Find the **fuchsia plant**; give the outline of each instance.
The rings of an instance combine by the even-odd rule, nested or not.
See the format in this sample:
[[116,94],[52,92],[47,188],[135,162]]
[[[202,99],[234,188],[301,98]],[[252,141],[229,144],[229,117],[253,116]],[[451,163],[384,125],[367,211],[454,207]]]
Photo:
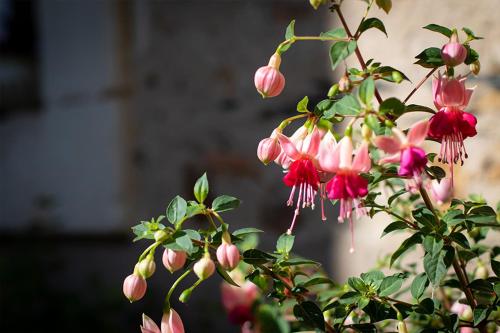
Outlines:
[[[452,199],[453,189],[454,165],[467,159],[465,140],[476,135],[476,117],[467,111],[473,90],[468,83],[470,76],[480,73],[479,55],[472,47],[472,42],[480,39],[469,28],[462,28],[466,40],[461,44],[458,30],[432,24],[423,28],[446,36],[441,46],[427,48],[416,56],[416,64],[430,70],[403,100],[393,97],[383,97],[377,88],[383,84],[397,84],[409,79],[401,71],[371,59],[366,62],[357,43],[366,30],[374,28],[386,33],[385,26],[379,18],[368,16],[374,3],[388,14],[392,7],[391,0],[365,0],[367,8],[355,32],[350,31],[342,13],[342,1],[310,0],[313,9],[327,8],[337,16],[342,26],[315,36],[296,36],[294,20],[287,27],[284,40],[272,55],[268,65],[257,69],[254,85],[263,97],[278,97],[285,87],[285,77],[279,70],[283,54],[298,41],[311,40],[331,43],[330,56],[332,71],[345,65],[345,59],[354,54],[360,67],[342,68],[342,77],[330,87],[324,98],[311,106],[307,95],[297,103],[297,113],[285,119],[257,146],[257,157],[265,164],[283,169],[283,184],[291,190],[285,205],[290,206],[291,226],[278,238],[275,251],[266,252],[256,248],[257,228],[245,228],[231,231],[221,213],[239,207],[239,199],[226,195],[217,196],[211,203],[206,202],[209,186],[206,173],[195,182],[193,201],[176,196],[167,207],[166,214],[141,223],[133,228],[137,240],[147,239],[152,242],[139,257],[134,273],[125,279],[123,289],[125,296],[132,301],[140,300],[147,291],[146,279],[156,272],[155,255],[157,249],[163,247],[163,264],[170,273],[179,275],[166,295],[160,329],[150,317],[143,316],[142,332],[184,332],[183,320],[171,305],[171,297],[189,275],[198,279],[179,294],[178,300],[184,304],[205,280],[213,277],[215,270],[224,280],[222,287],[222,303],[230,321],[240,326],[242,332],[267,333],[314,332],[426,332],[495,332],[500,322],[500,247],[483,242],[489,231],[495,232],[500,225],[497,212],[479,196]],[[321,219],[325,221],[339,209],[338,222],[348,220],[354,248],[354,216],[371,218],[380,213],[389,218],[382,237],[398,230],[408,235],[388,257],[377,264],[376,268],[340,284],[333,282],[317,263],[292,253],[295,236],[301,237],[296,224],[305,208],[315,209],[317,203],[321,203]],[[435,108],[408,103],[412,96],[432,75],[433,100],[427,102]],[[418,111],[421,118],[408,128],[399,127],[400,116]],[[189,220],[196,216],[204,218],[207,223],[195,230],[187,227]],[[405,256],[416,248],[421,249],[420,265]],[[437,141],[442,145],[438,153],[432,151],[426,141]],[[288,127],[292,124],[297,128],[291,135]],[[161,223],[166,218],[170,224]]]

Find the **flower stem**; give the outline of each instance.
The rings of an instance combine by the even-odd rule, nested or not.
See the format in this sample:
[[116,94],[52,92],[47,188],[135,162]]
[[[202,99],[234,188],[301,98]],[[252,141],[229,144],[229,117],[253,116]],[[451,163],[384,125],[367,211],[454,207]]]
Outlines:
[[437,68],[438,67],[434,68],[420,81],[417,85],[408,95],[404,100],[403,103],[407,104],[406,103],[414,94],[426,81],[437,69]]
[[301,118],[308,117],[311,115],[308,113],[304,113],[299,115],[298,115],[287,118],[281,122],[279,126],[278,125],[278,129],[282,130],[286,127],[293,121]]
[[170,299],[172,294],[175,289],[183,279],[187,277],[192,270],[190,269],[188,269],[174,282],[169,291],[165,299],[164,306],[164,312],[170,310]]

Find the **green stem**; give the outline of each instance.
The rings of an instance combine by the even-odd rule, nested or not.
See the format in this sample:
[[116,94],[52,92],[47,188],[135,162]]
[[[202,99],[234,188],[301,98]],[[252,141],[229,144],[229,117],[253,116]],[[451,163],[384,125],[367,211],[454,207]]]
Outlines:
[[149,253],[150,251],[154,251],[162,242],[156,242],[152,244],[147,248],[146,248],[140,256],[138,260],[138,262],[139,262],[145,258]]
[[190,269],[189,269],[183,273],[173,284],[170,289],[165,299],[164,306],[164,312],[170,310],[170,299],[172,294],[175,289],[183,279],[187,277],[192,270]]
[[286,127],[293,121],[301,118],[308,117],[311,115],[308,113],[304,113],[299,115],[298,115],[287,118],[281,122],[279,126],[278,125],[278,129],[282,130]]

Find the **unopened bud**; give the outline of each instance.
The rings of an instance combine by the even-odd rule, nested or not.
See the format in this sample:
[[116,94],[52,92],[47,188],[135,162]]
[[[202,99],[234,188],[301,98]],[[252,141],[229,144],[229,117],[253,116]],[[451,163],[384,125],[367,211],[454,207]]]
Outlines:
[[339,85],[340,84],[336,83],[335,84],[331,86],[327,94],[327,97],[330,98],[334,97],[338,92],[339,90]]
[[239,264],[240,258],[240,254],[238,248],[233,244],[223,241],[221,245],[217,249],[216,253],[217,259],[219,263],[224,269],[228,270],[232,270]]
[[434,199],[440,205],[449,200],[452,195],[453,189],[451,178],[443,178],[439,181],[435,179],[433,181],[432,179],[431,188],[431,194]]
[[459,42],[458,36],[455,31],[450,38],[450,42],[444,45],[441,50],[441,55],[444,62],[447,66],[452,67],[459,65],[463,63],[467,56],[467,50],[464,45]]
[[281,72],[280,73],[279,68],[281,61],[280,54],[276,53],[270,58],[269,65],[261,67],[255,72],[254,81],[257,91],[261,94],[263,98],[270,97],[274,97],[279,95],[283,91],[285,84],[285,78]]
[[315,10],[318,9],[319,6],[326,3],[326,0],[309,0],[309,1],[311,5]]
[[481,67],[479,60],[477,60],[475,61],[469,65],[470,70],[474,75],[478,75],[480,71]]
[[459,315],[460,319],[461,319],[465,321],[472,321],[473,319],[473,312],[471,308],[469,307],[468,307],[463,310],[463,312]]
[[142,277],[146,279],[150,277],[154,274],[156,267],[154,260],[154,258],[152,255],[148,255],[145,259],[141,260],[137,265],[137,270]]
[[159,230],[154,233],[154,238],[156,242],[160,242],[165,240],[168,236],[167,232],[163,230]]
[[172,273],[182,268],[186,262],[187,256],[186,252],[182,251],[176,251],[169,249],[165,249],[165,250],[162,257],[162,261],[165,267]]
[[275,160],[281,152],[281,148],[279,143],[277,137],[270,137],[264,139],[260,141],[257,151],[257,155],[260,161],[266,165],[271,162]]
[[199,260],[199,261],[194,264],[193,269],[195,273],[198,277],[199,279],[204,280],[211,276],[214,273],[215,269],[215,265],[211,258],[209,254],[205,254],[205,256]]
[[478,279],[487,279],[489,275],[488,269],[485,267],[483,263],[479,262],[475,272],[475,278]]
[[369,126],[365,125],[363,125],[362,128],[362,136],[364,140],[369,141],[370,141],[372,136],[373,132]]
[[179,299],[179,301],[183,303],[187,303],[189,300],[191,296],[193,289],[191,288],[187,288],[189,289],[184,290],[180,295],[178,299]]
[[145,294],[147,288],[147,284],[146,280],[142,277],[135,273],[126,277],[123,284],[123,291],[124,295],[128,298],[130,302],[133,302],[142,299]]
[[339,87],[339,91],[344,92],[349,92],[352,88],[352,84],[346,72],[339,81],[338,83]]

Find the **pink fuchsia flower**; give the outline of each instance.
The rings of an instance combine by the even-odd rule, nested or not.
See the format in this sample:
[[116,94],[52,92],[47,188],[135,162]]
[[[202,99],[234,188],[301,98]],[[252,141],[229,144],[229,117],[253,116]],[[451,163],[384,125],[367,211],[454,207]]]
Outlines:
[[365,141],[359,148],[353,160],[353,146],[351,138],[346,135],[335,147],[333,151],[322,150],[319,156],[319,163],[323,171],[336,174],[326,185],[326,191],[329,199],[336,200],[340,200],[340,212],[338,218],[339,222],[343,222],[347,219],[349,220],[351,233],[351,247],[350,252],[354,252],[354,239],[352,213],[352,209],[355,207],[358,217],[366,213],[361,205],[360,199],[368,194],[368,181],[360,175],[360,173],[367,172],[371,169],[371,162],[368,151],[368,145]]
[[232,286],[225,282],[222,283],[221,287],[222,303],[228,315],[229,321],[234,324],[241,325],[246,322],[254,319],[252,307],[259,294],[258,286],[249,281],[240,282],[240,287]]
[[257,155],[260,161],[266,165],[277,158],[281,152],[281,148],[279,144],[275,130],[270,137],[264,139],[260,141],[257,151]]
[[147,287],[147,283],[145,279],[138,274],[134,273],[126,277],[123,284],[123,291],[124,295],[128,298],[130,302],[133,302],[142,299],[145,294]]
[[172,273],[182,268],[186,262],[187,256],[186,252],[182,251],[176,251],[169,249],[165,249],[165,250],[162,257],[162,261],[165,267]]
[[390,155],[380,160],[380,164],[389,163],[400,163],[398,174],[404,177],[412,177],[414,181],[408,184],[410,190],[414,191],[422,185],[422,173],[427,163],[427,159],[425,151],[420,146],[426,138],[429,128],[429,122],[425,120],[417,123],[409,130],[407,136],[397,128],[393,128],[394,135],[390,137],[386,136],[379,136],[374,139],[374,144],[381,149]]
[[449,42],[442,47],[441,51],[441,55],[445,65],[452,67],[462,64],[465,60],[467,56],[467,50],[464,45],[462,45],[459,41],[457,33],[456,32],[452,34]]
[[217,248],[216,255],[217,259],[219,263],[224,269],[229,270],[233,270],[239,264],[240,258],[240,253],[237,247],[233,244],[223,239],[221,245]]
[[431,194],[435,201],[440,205],[449,200],[452,195],[453,190],[452,183],[450,178],[444,178],[439,181],[435,179],[431,181]]
[[179,315],[174,309],[170,309],[168,312],[164,313],[161,322],[161,333],[185,333],[184,328],[182,320]]
[[144,314],[142,316],[143,323],[141,327],[141,332],[144,333],[161,333],[160,329],[157,325],[151,318]]
[[433,79],[432,86],[435,106],[440,110],[430,119],[429,137],[441,142],[441,149],[439,155],[439,160],[450,165],[452,180],[453,183],[453,165],[459,161],[463,164],[464,158],[468,158],[464,144],[465,139],[476,135],[476,125],[477,121],[474,115],[463,111],[468,104],[474,88],[465,88],[465,77],[451,78],[439,75]]
[[[297,147],[302,147],[304,140],[307,136],[308,135],[308,131],[307,127],[303,126],[300,126],[289,138],[289,140]],[[293,160],[292,161],[281,147],[281,144],[280,146],[281,151],[278,157],[273,161],[277,164],[284,168],[284,169],[288,169]]]
[[291,225],[287,232],[288,234],[292,233],[296,219],[300,212],[300,208],[309,207],[314,208],[314,200],[317,193],[320,181],[318,171],[315,165],[316,157],[321,139],[321,132],[315,127],[311,133],[307,135],[303,142],[299,142],[295,143],[283,134],[278,133],[278,138],[283,151],[292,162],[289,166],[288,170],[283,179],[285,185],[292,188],[287,204],[289,206],[293,206],[293,199],[296,191],[298,188],[298,194],[296,207]]
[[279,71],[279,67],[281,62],[281,58],[279,54],[275,53],[270,59],[268,65],[259,68],[256,72],[254,77],[254,81],[256,89],[261,94],[263,98],[272,97],[278,96],[283,90],[285,85],[285,78],[281,72]]
[[318,157],[320,156],[329,154],[334,151],[337,144],[337,141],[331,131],[327,131],[323,137],[320,143],[317,157],[318,171],[320,178],[320,184],[319,188],[321,204],[321,210],[322,220],[325,221],[327,220],[324,210],[324,202],[327,197],[326,190],[326,185],[333,176],[331,173],[323,171],[322,160]]

